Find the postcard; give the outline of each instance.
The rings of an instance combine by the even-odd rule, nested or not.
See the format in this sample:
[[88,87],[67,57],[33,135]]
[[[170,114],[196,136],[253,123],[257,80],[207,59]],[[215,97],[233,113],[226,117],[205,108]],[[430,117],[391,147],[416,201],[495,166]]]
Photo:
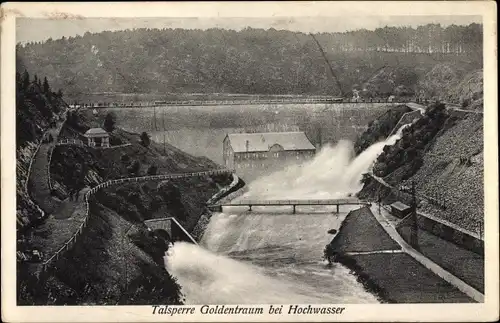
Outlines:
[[106,322],[441,321],[494,321],[499,318],[498,241],[498,188],[496,3],[487,1],[423,2],[312,2],[2,3],[1,105],[2,191],[2,320],[9,322]]

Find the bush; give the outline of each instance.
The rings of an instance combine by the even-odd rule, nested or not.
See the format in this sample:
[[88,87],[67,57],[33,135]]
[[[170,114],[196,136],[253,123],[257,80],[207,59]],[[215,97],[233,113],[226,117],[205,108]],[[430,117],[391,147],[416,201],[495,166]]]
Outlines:
[[140,169],[140,165],[139,161],[135,160],[134,160],[131,165],[127,168],[128,173],[131,175],[133,175],[138,176],[139,174]]
[[123,144],[122,140],[119,138],[115,136],[110,136],[110,145],[113,146],[117,146]]
[[150,144],[150,140],[149,136],[146,132],[142,132],[141,136],[140,137],[140,141],[141,145],[145,146],[143,147],[148,147]]
[[151,165],[147,170],[147,175],[156,175],[157,173],[158,167],[155,165]]
[[109,112],[106,116],[104,122],[103,126],[106,131],[108,132],[112,132],[115,128],[116,121],[116,117],[114,113]]
[[124,163],[128,163],[130,161],[130,157],[126,154],[122,154],[120,158],[120,160]]

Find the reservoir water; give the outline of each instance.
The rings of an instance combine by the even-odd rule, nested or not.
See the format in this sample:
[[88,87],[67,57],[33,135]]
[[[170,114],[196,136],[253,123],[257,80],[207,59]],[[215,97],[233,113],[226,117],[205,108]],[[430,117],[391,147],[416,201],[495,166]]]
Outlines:
[[[318,304],[341,303],[378,303],[377,298],[366,291],[350,271],[338,263],[328,267],[322,258],[323,249],[333,237],[326,232],[332,228],[338,229],[349,210],[345,205],[339,214],[335,213],[333,207],[299,207],[297,214],[292,214],[290,207],[253,208],[252,213],[241,207],[224,208],[224,213],[213,214],[199,246],[178,242],[170,249],[165,258],[166,268],[179,281],[187,304],[296,303],[314,303]],[[362,174],[367,172],[386,144],[393,144],[401,135],[402,129],[386,141],[374,144],[355,158],[351,142],[341,141],[335,146],[326,146],[313,160],[302,165],[295,165],[274,174],[259,179],[249,185],[245,194],[238,199],[274,199],[341,198],[357,192],[361,187]]]
[[164,141],[184,151],[196,156],[205,156],[222,165],[222,142],[227,133],[252,132],[297,131],[304,131],[311,141],[315,144],[319,142],[337,142],[342,139],[353,140],[366,129],[367,124],[389,108],[389,104],[375,103],[354,103],[352,104],[275,104],[220,106],[193,106],[189,107],[161,106],[154,108],[106,108],[98,111],[103,122],[105,114],[111,111],[117,115],[117,122],[121,128],[130,131],[140,133],[144,131],[151,135],[152,140],[160,143]]

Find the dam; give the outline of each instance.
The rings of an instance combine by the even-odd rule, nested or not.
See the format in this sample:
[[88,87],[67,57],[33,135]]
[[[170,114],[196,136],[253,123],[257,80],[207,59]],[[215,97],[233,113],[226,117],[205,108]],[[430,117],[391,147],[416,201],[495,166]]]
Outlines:
[[[224,212],[213,214],[198,246],[191,244],[179,242],[169,249],[165,257],[166,269],[178,280],[187,304],[309,303],[314,304],[341,303],[380,303],[380,299],[366,290],[349,269],[340,264],[329,266],[323,258],[323,250],[333,237],[326,232],[331,229],[337,230],[350,210],[359,209],[358,205],[346,205],[336,214],[334,205],[303,205],[300,213],[292,214],[289,206],[276,206],[270,211],[267,206],[253,206],[252,212],[235,205],[224,207]],[[344,199],[361,189],[361,175],[368,170],[385,145],[393,143],[400,134],[399,130],[394,136],[367,149],[356,158],[352,158],[352,143],[342,141],[335,146],[325,146],[314,159],[302,165],[295,165],[250,183],[246,192],[235,200],[234,204],[241,204],[258,199],[268,200],[299,199]]]

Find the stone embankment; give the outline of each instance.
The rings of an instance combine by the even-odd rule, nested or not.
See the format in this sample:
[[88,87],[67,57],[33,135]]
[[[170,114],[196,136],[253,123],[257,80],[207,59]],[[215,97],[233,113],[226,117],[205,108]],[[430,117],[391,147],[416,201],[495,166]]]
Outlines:
[[[417,215],[418,224],[419,228],[434,234],[439,237],[466,249],[480,254],[484,254],[484,242],[483,237],[479,234],[468,230],[443,219],[418,210]],[[399,190],[392,186],[382,179],[372,174],[368,174],[381,185],[389,189],[396,194],[399,194]],[[431,198],[422,194],[417,194],[417,198],[430,204]]]
[[429,259],[416,251],[401,238],[394,227],[382,215],[377,213],[376,206],[372,206],[372,210],[366,207],[350,212],[343,224],[329,246],[330,251],[335,255],[336,260],[354,271],[358,278],[367,289],[379,296],[382,301],[393,303],[425,303],[448,302],[479,302],[483,301],[484,296],[476,290]]
[[[209,199],[206,203],[206,205],[210,205],[215,203],[228,196],[237,192],[245,185],[244,181],[237,176],[237,175],[233,173],[233,180],[228,186],[223,188]],[[192,230],[191,234],[195,240],[200,241],[202,237],[204,232],[210,221],[211,215],[212,217],[212,212],[207,208],[201,216],[196,225]]]

